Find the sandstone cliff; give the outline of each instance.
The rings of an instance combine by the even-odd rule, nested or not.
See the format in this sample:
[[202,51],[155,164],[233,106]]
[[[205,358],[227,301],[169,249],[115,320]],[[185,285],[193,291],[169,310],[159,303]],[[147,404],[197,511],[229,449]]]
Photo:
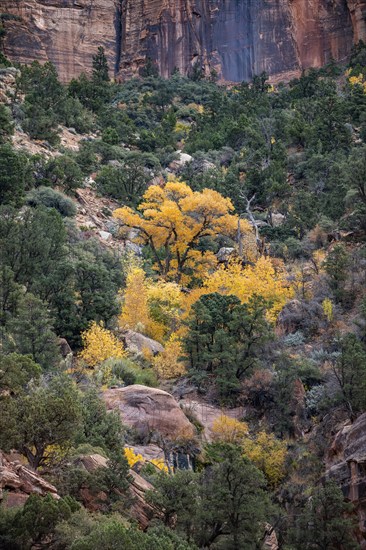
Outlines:
[[118,79],[138,73],[148,56],[156,63],[161,74],[166,77],[177,67],[183,73],[188,73],[197,61],[208,74],[213,67],[222,79],[229,81],[247,80],[264,70],[275,78],[287,78],[310,66],[320,66],[332,58],[341,60],[347,57],[354,41],[366,38],[366,0],[358,0],[248,0],[240,2],[234,0],[115,0],[3,0],[1,10],[20,16],[20,21],[6,21],[5,53],[12,59],[23,62],[51,60],[57,66],[62,80],[67,81],[83,72],[90,72],[93,54],[99,45],[103,45],[107,54],[111,70]]
[[364,413],[352,424],[348,424],[340,431],[336,435],[326,458],[327,476],[335,481],[342,490],[346,499],[354,503],[358,514],[359,524],[358,540],[362,549],[366,549],[366,482],[365,478],[366,466],[366,413]]

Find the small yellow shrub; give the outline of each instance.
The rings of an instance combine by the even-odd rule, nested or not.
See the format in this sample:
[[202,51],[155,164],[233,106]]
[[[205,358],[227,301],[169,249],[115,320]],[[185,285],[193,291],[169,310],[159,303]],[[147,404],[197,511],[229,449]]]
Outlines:
[[163,459],[156,459],[148,460],[144,458],[141,454],[135,454],[134,449],[126,447],[124,450],[128,463],[131,469],[137,462],[150,463],[156,466],[160,471],[168,472],[168,469]]
[[94,321],[91,324],[88,330],[84,331],[81,336],[82,337],[83,349],[78,356],[90,367],[94,367],[97,365],[110,358],[121,358],[125,356],[125,352],[122,344],[113,334],[113,333]]
[[212,429],[213,439],[216,441],[238,444],[242,443],[244,439],[248,434],[248,427],[246,423],[232,418],[225,415],[222,415],[214,421]]
[[325,298],[322,303],[322,306],[324,314],[327,318],[330,323],[333,319],[333,305],[332,301],[328,298]]
[[153,365],[158,375],[159,376],[166,379],[175,378],[182,376],[186,373],[186,369],[183,363],[178,359],[183,355],[182,346],[180,340],[176,338],[174,334],[173,334],[168,341],[163,352],[153,358]]

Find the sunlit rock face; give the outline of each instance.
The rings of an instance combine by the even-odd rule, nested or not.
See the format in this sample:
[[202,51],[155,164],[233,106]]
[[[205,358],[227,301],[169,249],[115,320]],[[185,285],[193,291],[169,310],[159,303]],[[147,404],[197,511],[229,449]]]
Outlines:
[[221,79],[234,82],[250,79],[264,70],[275,79],[287,79],[305,68],[322,65],[331,59],[342,60],[348,56],[353,43],[366,38],[366,2],[359,0],[232,0],[25,0],[2,0],[1,10],[16,15],[21,19],[6,21],[5,53],[12,59],[28,63],[36,58],[42,62],[49,60],[56,64],[62,80],[67,81],[83,72],[91,72],[93,54],[100,44],[105,48],[111,71],[118,80],[138,73],[149,57],[163,76],[168,77],[177,67],[183,75],[189,73],[197,62],[208,75],[213,68]]

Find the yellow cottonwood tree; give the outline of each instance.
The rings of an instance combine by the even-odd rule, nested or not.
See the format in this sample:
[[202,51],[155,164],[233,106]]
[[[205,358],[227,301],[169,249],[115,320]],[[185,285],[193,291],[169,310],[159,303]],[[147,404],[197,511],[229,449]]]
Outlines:
[[214,422],[212,428],[212,432],[214,441],[224,442],[229,443],[237,444],[241,444],[246,436],[248,435],[248,425],[244,422],[238,420],[224,415],[220,415]]
[[88,366],[93,367],[110,358],[121,358],[125,356],[125,352],[122,343],[114,336],[112,332],[106,329],[100,324],[92,322],[88,330],[84,331],[81,335],[83,345],[83,349],[78,356],[85,361]]
[[135,330],[139,329],[139,332],[146,332],[150,321],[148,307],[148,302],[147,285],[144,271],[141,267],[133,266],[129,271],[126,280],[126,287],[123,298],[123,303],[122,312],[119,321],[121,327]]
[[243,444],[244,453],[264,474],[268,480],[269,484],[273,487],[277,486],[283,478],[285,474],[285,464],[287,453],[287,442],[278,439],[273,435],[262,431],[252,438],[246,438]]
[[168,282],[163,280],[155,281],[149,280],[147,286],[147,297],[150,317],[157,323],[158,323],[164,327],[164,333],[170,332],[174,332],[180,323],[181,311],[183,303],[183,294],[180,286],[173,282]]
[[333,320],[334,312],[333,304],[331,300],[329,298],[325,298],[322,303],[322,306],[324,314],[327,317],[328,321],[329,322],[331,322]]
[[254,294],[263,297],[270,305],[268,309],[268,317],[270,321],[274,322],[285,304],[293,295],[293,290],[286,280],[286,272],[282,269],[275,269],[271,259],[264,257],[260,257],[254,265],[250,265],[243,268],[239,262],[233,261],[226,267],[221,267],[204,280],[202,288],[196,289],[187,298],[187,302],[188,306],[194,303],[201,295],[217,292],[221,294],[234,295],[238,297],[242,303],[247,303]]
[[179,322],[179,316],[182,300],[182,295],[180,287],[175,283],[163,281],[156,282],[146,278],[144,271],[141,267],[136,266],[132,266],[127,276],[126,283],[126,288],[123,294],[123,301],[122,312],[119,319],[120,328],[127,328],[141,332],[154,339],[162,341],[169,331],[174,331]]
[[159,376],[166,379],[177,378],[184,375],[186,372],[185,364],[179,360],[183,353],[182,344],[179,338],[174,333],[166,343],[164,351],[152,359],[153,366]]
[[[233,237],[237,234],[238,217],[233,214],[234,208],[230,200],[212,189],[205,189],[201,192],[193,191],[187,184],[175,181],[170,181],[163,187],[153,185],[147,190],[139,207],[140,214],[128,207],[117,209],[114,213],[114,217],[122,221],[125,226],[136,229],[138,233],[137,241],[150,247],[155,260],[155,268],[164,279],[186,284],[194,277],[198,278],[205,272],[216,265],[216,257],[211,251],[201,252],[198,248],[200,241],[203,237],[215,237],[221,234]],[[251,231],[249,223],[241,219],[242,232]]]

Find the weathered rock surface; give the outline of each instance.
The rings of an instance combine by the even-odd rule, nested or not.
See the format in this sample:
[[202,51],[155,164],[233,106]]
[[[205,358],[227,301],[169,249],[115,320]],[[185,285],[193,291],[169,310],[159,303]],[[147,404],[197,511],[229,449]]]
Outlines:
[[19,506],[25,503],[30,494],[38,494],[44,496],[49,493],[55,498],[59,498],[56,488],[45,480],[38,474],[29,468],[23,465],[18,460],[13,460],[0,450],[0,503],[4,497],[4,491],[8,492],[4,503],[8,507]]
[[6,104],[10,104],[15,92],[16,78],[19,72],[16,68],[8,68],[0,69],[0,103]]
[[213,434],[212,430],[214,422],[224,415],[237,420],[242,420],[245,414],[245,409],[242,407],[238,407],[230,409],[216,407],[207,403],[202,402],[189,399],[183,399],[180,403],[183,409],[187,411],[187,415],[193,415],[204,428],[203,435],[207,441],[212,441]]
[[65,338],[59,338],[58,340],[58,344],[60,352],[63,358],[65,358],[71,354],[72,356],[72,350],[70,346]]
[[217,259],[219,263],[224,263],[228,262],[235,252],[235,248],[231,247],[224,247],[220,248],[216,255]]
[[101,44],[105,49],[111,71],[118,78],[138,73],[148,57],[152,59],[163,76],[169,76],[176,66],[183,73],[188,73],[196,62],[208,73],[214,68],[220,77],[228,81],[247,80],[265,70],[268,74],[281,78],[289,77],[310,66],[320,66],[331,59],[342,60],[348,55],[353,43],[366,37],[366,0],[261,0],[244,2],[213,0],[120,0],[2,0],[2,11],[20,16],[20,21],[6,21],[5,53],[15,60],[25,62],[50,60],[56,64],[63,80],[67,81],[83,72],[91,72],[93,54]]
[[158,446],[153,444],[146,445],[139,445],[127,446],[132,448],[135,454],[142,454],[143,458],[149,461],[158,459],[159,460],[164,460],[164,453],[162,449]]
[[148,490],[152,490],[153,486],[137,473],[130,469],[131,482],[130,485],[130,492],[133,499],[133,503],[129,511],[130,516],[137,521],[142,529],[146,529],[148,526],[152,518],[159,517],[159,513],[153,506],[146,502],[145,498],[145,494]]
[[108,460],[103,456],[99,454],[95,453],[93,454],[80,456],[77,461],[80,465],[81,465],[90,473],[96,470],[101,467],[107,467]]
[[106,404],[108,410],[119,410],[123,423],[137,430],[144,435],[148,435],[157,432],[162,436],[173,440],[181,437],[190,438],[195,435],[195,430],[182,411],[174,397],[165,391],[140,385],[132,385],[124,388],[110,389],[103,393],[103,398]]
[[124,342],[125,346],[129,352],[138,354],[146,351],[150,352],[154,356],[164,351],[164,347],[160,343],[137,332],[131,330],[127,330],[121,334],[121,338]]
[[366,548],[366,414],[362,414],[353,424],[346,425],[342,430],[337,433],[329,450],[326,462],[327,470],[327,477],[333,479],[343,491],[345,497],[354,503],[358,512],[359,522],[359,538],[360,548]]
[[270,524],[266,524],[266,533],[264,542],[262,550],[278,550],[279,546],[277,537],[276,533],[274,529]]
[[187,164],[193,161],[193,157],[190,155],[186,153],[180,152],[182,151],[177,151],[177,159],[172,162],[169,167],[173,172],[178,170]]
[[[131,518],[138,522],[140,528],[145,529],[148,527],[149,523],[153,517],[159,517],[159,511],[145,501],[145,493],[149,490],[153,489],[153,486],[135,471],[129,469],[129,479],[130,483],[129,490],[132,504],[128,511]],[[106,493],[100,492],[96,494],[92,494],[88,488],[82,487],[80,493],[84,504],[90,511],[99,511],[104,509],[107,504],[108,500]],[[94,472],[97,468],[107,467],[107,459],[99,454],[83,455],[78,459],[78,463],[84,467],[89,473]]]

